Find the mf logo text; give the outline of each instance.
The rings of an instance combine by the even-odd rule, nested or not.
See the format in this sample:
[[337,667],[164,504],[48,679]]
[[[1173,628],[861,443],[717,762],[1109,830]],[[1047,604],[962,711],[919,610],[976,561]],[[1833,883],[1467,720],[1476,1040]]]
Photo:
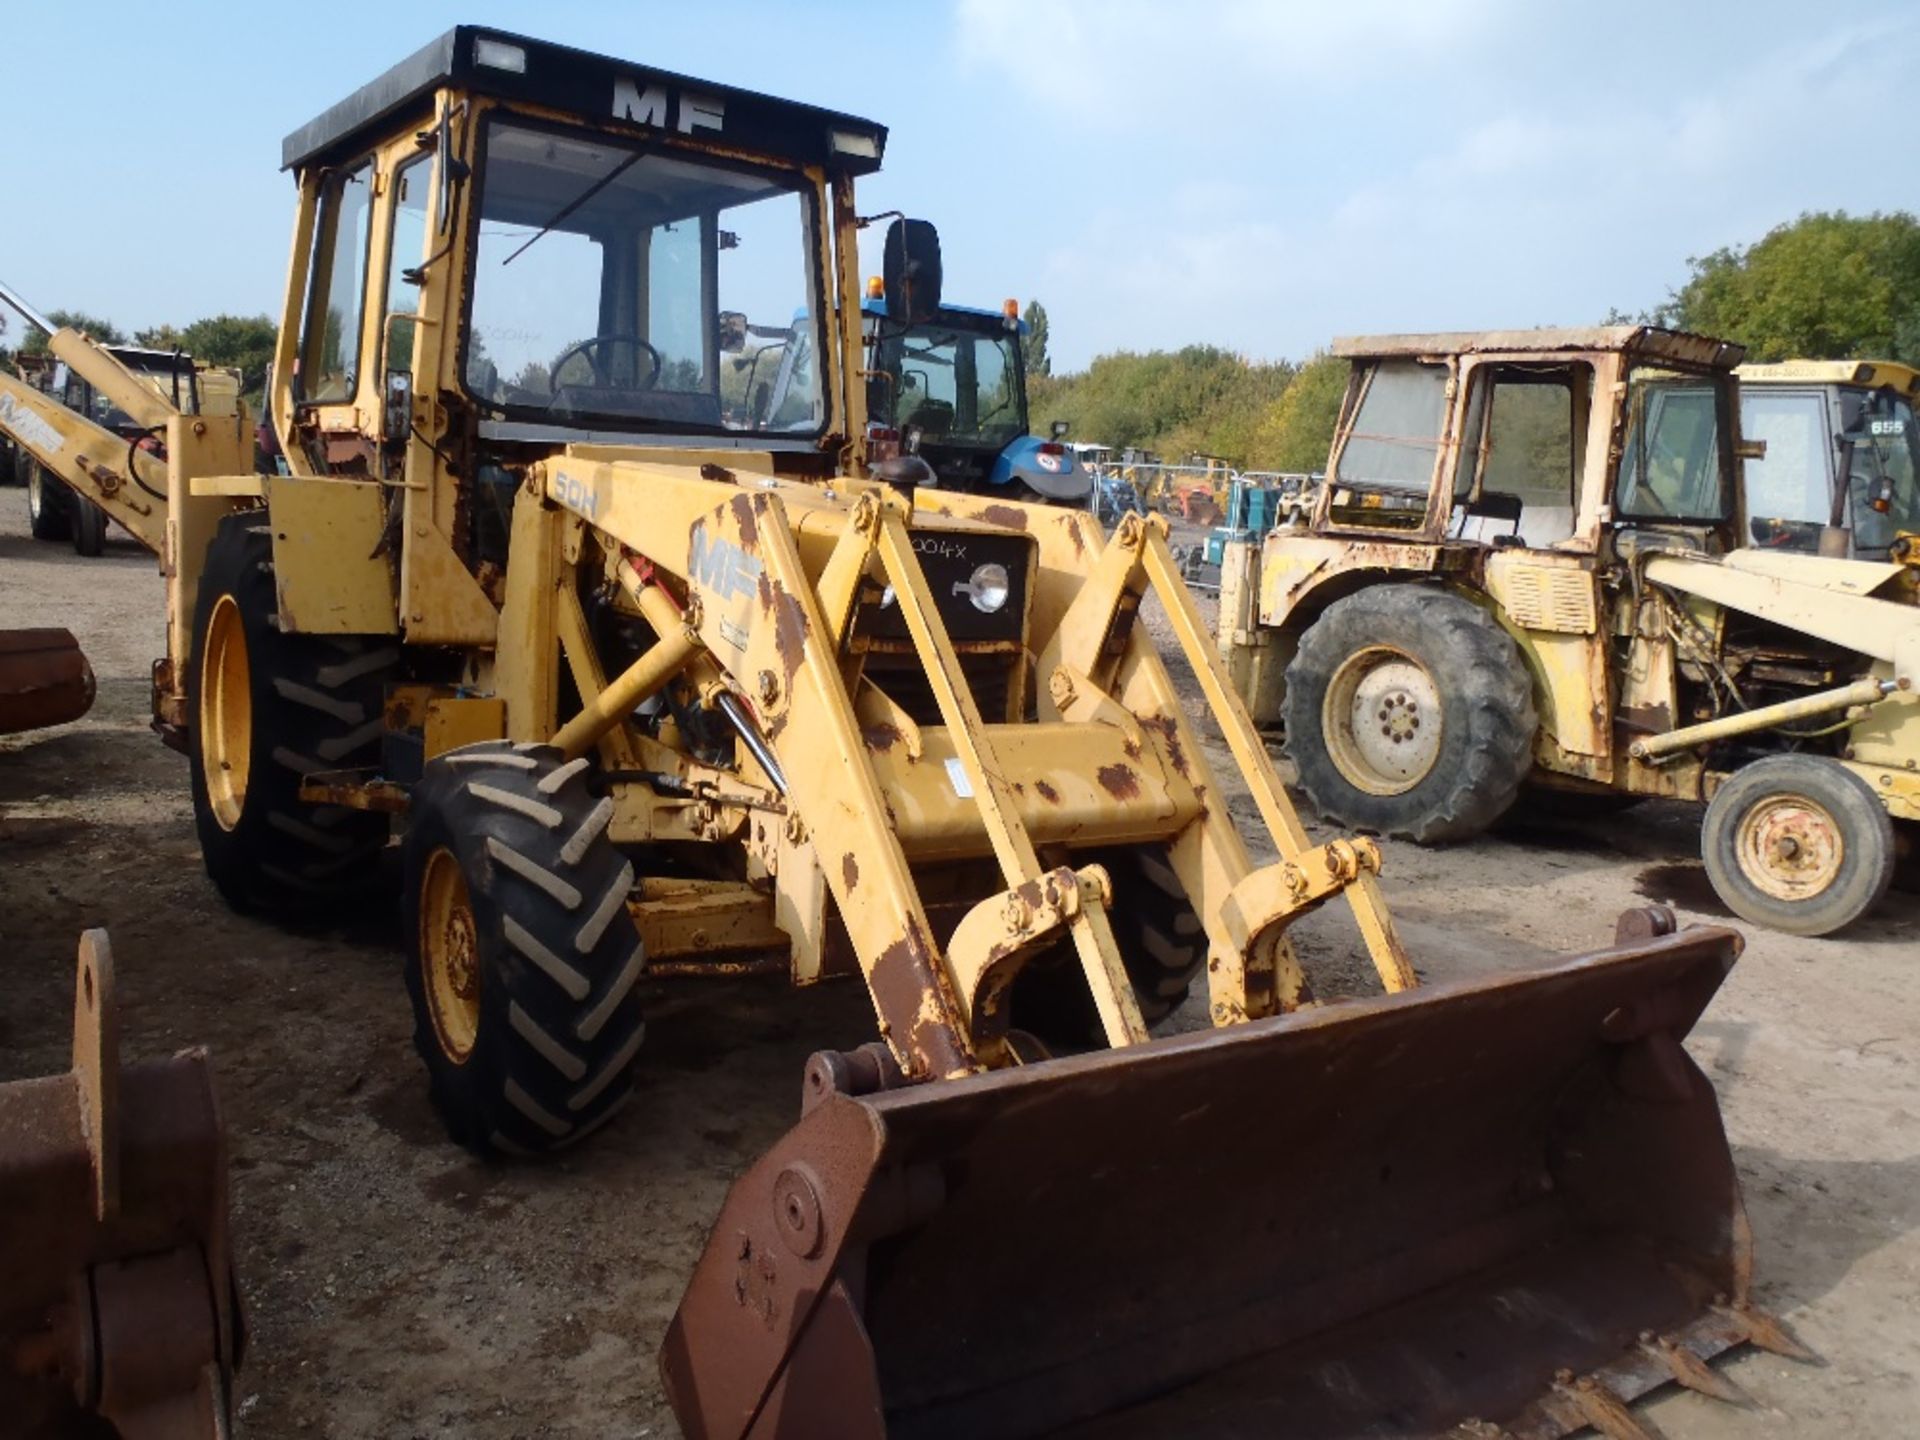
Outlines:
[[689,562],[690,574],[697,583],[723,601],[754,595],[763,565],[758,558],[749,555],[738,545],[719,535],[710,535],[703,521],[692,529]]

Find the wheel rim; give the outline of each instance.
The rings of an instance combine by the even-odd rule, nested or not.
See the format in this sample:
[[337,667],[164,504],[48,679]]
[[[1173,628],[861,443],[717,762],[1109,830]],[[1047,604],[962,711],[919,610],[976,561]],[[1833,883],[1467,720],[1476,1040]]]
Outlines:
[[1734,838],[1740,870],[1755,887],[1773,899],[1788,902],[1812,900],[1833,886],[1845,862],[1846,848],[1843,830],[1831,811],[1808,797],[1789,793],[1770,796],[1751,807],[1741,818]]
[[430,855],[421,881],[419,953],[427,1005],[440,1050],[455,1064],[464,1064],[471,1054],[477,1037],[480,1012],[480,978],[477,928],[464,875],[453,853],[442,846]]
[[1374,795],[1399,795],[1412,789],[1428,776],[1439,758],[1443,731],[1443,714],[1438,688],[1424,664],[1394,647],[1376,646],[1357,651],[1345,660],[1332,676],[1322,708],[1322,730],[1332,761],[1344,778],[1358,789]]
[[244,626],[237,602],[225,594],[217,600],[205,634],[198,723],[207,794],[215,819],[229,832],[240,822],[250,773],[251,749],[251,684]]

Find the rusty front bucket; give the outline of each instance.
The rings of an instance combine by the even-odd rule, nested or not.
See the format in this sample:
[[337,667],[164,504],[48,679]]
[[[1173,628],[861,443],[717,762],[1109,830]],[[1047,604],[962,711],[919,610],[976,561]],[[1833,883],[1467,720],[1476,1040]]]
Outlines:
[[95,697],[95,676],[75,637],[67,629],[0,630],[0,733],[10,733],[66,723],[87,714]]
[[[1704,1361],[1743,1340],[1791,1351],[1793,1343],[1747,1304],[1750,1239],[1712,1086],[1679,1044],[1732,966],[1741,940],[1725,928],[1695,928],[1674,936],[1642,936],[1550,971],[1433,988],[962,1080],[857,1096],[829,1090],[731,1192],[662,1349],[663,1376],[688,1437],[1262,1436],[1461,1435],[1552,1437],[1595,1425],[1610,1435],[1641,1434],[1625,1402],[1668,1381],[1733,1398],[1739,1393]],[[816,1058],[810,1077],[849,1069],[836,1055]]]

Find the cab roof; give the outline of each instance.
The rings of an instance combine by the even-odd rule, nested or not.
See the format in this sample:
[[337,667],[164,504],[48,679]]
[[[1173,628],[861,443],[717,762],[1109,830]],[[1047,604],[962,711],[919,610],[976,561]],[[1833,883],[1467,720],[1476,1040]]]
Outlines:
[[1780,362],[1743,364],[1736,372],[1742,384],[1818,384],[1858,385],[1873,388],[1889,387],[1911,396],[1920,396],[1920,370],[1897,362],[1861,360],[1789,360]]
[[444,87],[571,112],[590,124],[643,132],[661,128],[844,173],[861,174],[878,170],[888,132],[873,121],[492,29],[464,25],[453,28],[284,138],[283,170],[351,159],[409,115],[429,120],[434,92]]
[[[1025,320],[1016,318],[1010,326],[1004,309],[988,309],[942,302],[935,319],[957,328],[973,329],[978,331],[1009,330],[1025,336],[1030,328]],[[885,298],[868,295],[862,300],[863,313],[884,317],[889,314]]]
[[1330,348],[1335,356],[1356,359],[1395,358],[1430,358],[1492,353],[1541,354],[1583,351],[1630,351],[1654,359],[1730,370],[1744,358],[1746,348],[1735,343],[1685,332],[1644,325],[1613,325],[1591,327],[1337,337]]

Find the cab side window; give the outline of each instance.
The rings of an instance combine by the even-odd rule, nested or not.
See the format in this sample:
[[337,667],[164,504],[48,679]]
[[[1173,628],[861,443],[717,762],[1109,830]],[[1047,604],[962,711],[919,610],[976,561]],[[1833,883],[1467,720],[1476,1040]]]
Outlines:
[[308,404],[351,400],[356,386],[364,316],[371,215],[373,164],[371,159],[331,177],[324,186],[315,227],[308,302],[300,347],[300,395]]

